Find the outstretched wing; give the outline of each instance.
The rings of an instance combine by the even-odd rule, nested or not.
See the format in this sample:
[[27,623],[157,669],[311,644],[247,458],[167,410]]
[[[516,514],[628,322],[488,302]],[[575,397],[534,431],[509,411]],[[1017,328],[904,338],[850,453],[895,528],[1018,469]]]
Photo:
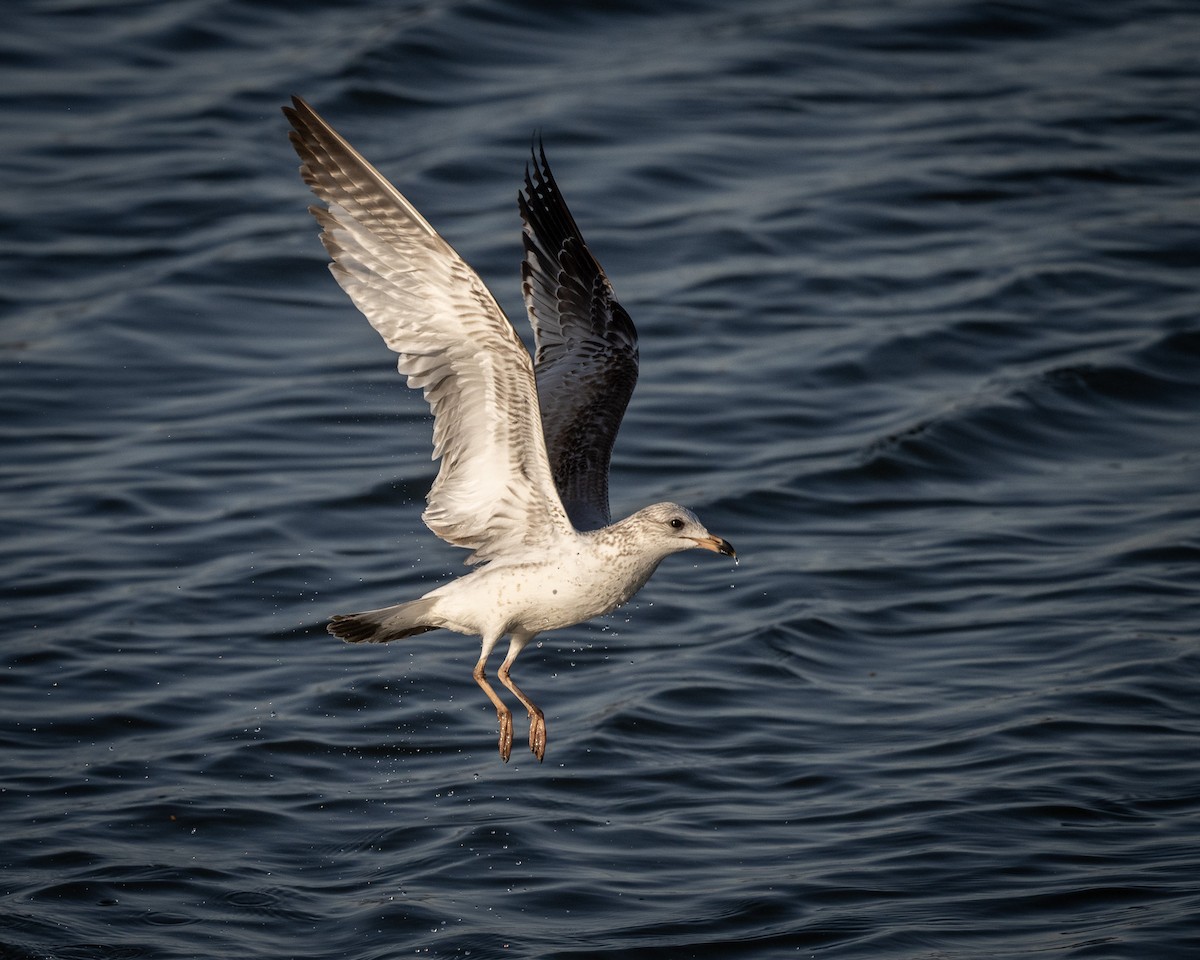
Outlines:
[[536,343],[536,381],[540,399],[542,422],[553,478],[572,523],[581,531],[609,524],[608,475],[613,443],[637,380],[638,364],[637,335],[630,317],[618,303],[608,278],[588,249],[554,179],[540,144],[526,172],[524,190],[518,195],[524,234],[523,291]]
[[294,130],[289,136],[302,161],[301,176],[327,208],[310,208],[323,230],[321,239],[333,260],[330,267],[335,278],[399,358],[398,367],[412,388],[421,388],[434,416],[434,458],[442,458],[439,472],[429,494],[423,520],[441,539],[473,550],[469,564],[540,546],[572,532],[551,475],[543,435],[533,369],[528,352],[480,278],[433,229],[414,207],[373,167],[300,98],[293,98],[293,107],[283,109]]

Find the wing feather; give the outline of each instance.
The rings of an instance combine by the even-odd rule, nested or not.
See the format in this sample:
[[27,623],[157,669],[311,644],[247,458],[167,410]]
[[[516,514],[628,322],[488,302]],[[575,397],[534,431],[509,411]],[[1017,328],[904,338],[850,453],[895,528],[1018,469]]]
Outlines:
[[587,246],[553,176],[541,145],[532,156],[532,171],[527,165],[524,189],[519,196],[524,238],[523,291],[536,342],[536,378],[544,432],[553,478],[571,521],[578,530],[596,529],[609,524],[608,477],[613,444],[638,377],[638,338],[630,317],[617,301],[611,283]]
[[474,550],[468,564],[535,549],[572,532],[549,468],[531,358],[482,280],[434,230],[409,201],[300,98],[293,98],[293,106],[283,110],[294,129],[290,138],[302,161],[301,176],[326,206],[310,208],[320,225],[334,277],[395,353],[410,387],[421,389],[434,415],[433,455],[441,464],[422,519],[442,540]]

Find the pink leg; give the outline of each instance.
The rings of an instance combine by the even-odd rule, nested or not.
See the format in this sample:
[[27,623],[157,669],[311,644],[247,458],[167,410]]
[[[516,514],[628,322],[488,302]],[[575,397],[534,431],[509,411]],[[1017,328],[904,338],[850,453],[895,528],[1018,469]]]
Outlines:
[[513,662],[523,648],[534,635],[513,634],[509,651],[497,674],[500,681],[526,707],[530,718],[529,741],[530,748],[539,761],[543,761],[547,740],[546,726],[543,712],[524,694],[511,678],[510,671]]
[[485,665],[487,657],[495,643],[495,639],[490,643],[485,641],[482,654],[473,671],[473,678],[496,708],[499,722],[499,751],[501,759],[507,763],[510,757],[513,735],[512,717],[511,712],[499,697],[486,678],[485,671]]

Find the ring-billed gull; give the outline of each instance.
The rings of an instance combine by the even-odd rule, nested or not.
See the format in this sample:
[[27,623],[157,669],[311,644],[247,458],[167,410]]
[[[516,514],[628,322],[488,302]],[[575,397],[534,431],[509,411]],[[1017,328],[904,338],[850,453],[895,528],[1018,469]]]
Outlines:
[[500,638],[510,636],[509,648],[497,676],[529,712],[529,747],[541,762],[547,742],[544,714],[510,678],[511,664],[535,635],[607,614],[636,595],[666,556],[695,546],[736,558],[730,543],[710,533],[690,510],[670,502],[651,505],[613,524],[608,507],[608,471],[613,442],[638,375],[637,333],[605,274],[588,249],[539,148],[518,199],[524,230],[523,291],[536,343],[536,364],[481,279],[402,195],[300,97],[283,111],[294,128],[289,137],[302,161],[300,174],[325,207],[312,206],[335,278],[395,354],[410,387],[422,389],[434,415],[434,458],[442,461],[421,518],[440,539],[473,551],[466,562],[480,567],[409,602],[332,618],[328,632],[349,642],[386,642],[441,628],[481,637],[482,649],[472,675],[499,713],[499,755],[508,762],[513,737],[511,712],[487,680],[484,665]]

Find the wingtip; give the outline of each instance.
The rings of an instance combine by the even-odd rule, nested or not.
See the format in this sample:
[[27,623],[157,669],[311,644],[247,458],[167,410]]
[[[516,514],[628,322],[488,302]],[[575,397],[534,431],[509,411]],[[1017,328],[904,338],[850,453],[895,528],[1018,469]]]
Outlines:
[[[553,178],[545,151],[543,132],[541,128],[535,128],[531,136],[530,151],[530,157],[533,166],[533,170],[537,177],[539,186],[543,186]],[[529,162],[526,166],[526,179],[529,186],[533,186],[529,173]]]

